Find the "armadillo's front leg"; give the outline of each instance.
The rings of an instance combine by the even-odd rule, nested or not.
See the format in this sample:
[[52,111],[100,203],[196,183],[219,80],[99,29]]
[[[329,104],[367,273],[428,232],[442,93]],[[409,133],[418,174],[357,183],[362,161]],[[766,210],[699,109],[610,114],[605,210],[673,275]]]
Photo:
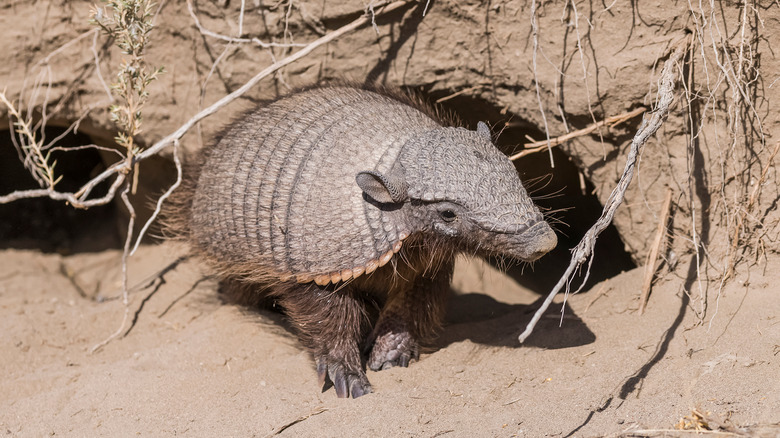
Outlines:
[[362,366],[359,343],[363,336],[367,324],[364,303],[354,295],[351,288],[345,287],[338,290],[320,287],[314,284],[301,285],[288,283],[278,287],[285,289],[278,293],[279,301],[296,327],[301,341],[314,355],[320,383],[325,391],[331,382],[339,398],[351,397],[356,398],[373,391]]
[[419,343],[430,340],[440,326],[444,315],[446,300],[450,292],[450,283],[453,267],[452,262],[446,262],[433,277],[419,276],[407,287],[398,288],[391,292],[369,340],[373,345],[366,365],[375,371],[397,366],[407,367],[410,361],[419,357]]

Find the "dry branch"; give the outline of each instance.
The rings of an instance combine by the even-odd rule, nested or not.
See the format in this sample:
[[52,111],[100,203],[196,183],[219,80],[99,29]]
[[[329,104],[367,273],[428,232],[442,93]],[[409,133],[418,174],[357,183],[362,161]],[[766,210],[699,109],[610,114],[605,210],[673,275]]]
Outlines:
[[594,131],[606,125],[612,127],[631,119],[645,112],[645,108],[641,107],[632,111],[607,118],[582,129],[574,131],[558,137],[550,139],[549,141],[540,141],[524,144],[524,150],[514,155],[510,156],[509,160],[515,160],[527,155],[545,150],[549,147],[557,146],[571,139],[589,134]]
[[150,226],[162,211],[162,206],[165,201],[180,185],[183,179],[182,163],[178,155],[179,140],[174,140],[174,146],[173,157],[177,172],[177,179],[164,194],[159,197],[156,203],[154,211],[141,230],[138,235],[135,244],[130,252],[130,256],[134,255],[138,248],[144,235]]
[[643,314],[649,297],[651,287],[656,268],[656,261],[661,247],[667,232],[667,224],[669,218],[672,194],[672,189],[668,188],[662,207],[657,231],[646,262],[642,290],[640,296],[639,316]]
[[[558,292],[565,286],[567,295],[575,271],[583,265],[588,260],[592,261],[593,251],[597,237],[611,222],[617,209],[622,202],[626,191],[632,179],[642,149],[646,142],[659,128],[665,120],[668,114],[669,108],[674,99],[675,74],[674,67],[685,51],[685,47],[678,46],[664,65],[659,81],[658,98],[656,106],[649,117],[643,117],[642,123],[634,137],[627,157],[624,171],[617,185],[610,195],[598,220],[586,233],[578,245],[574,248],[571,261],[567,269],[549,294],[540,308],[536,312],[524,331],[518,337],[519,342],[523,343],[532,332],[535,326]],[[589,273],[589,266],[582,284],[586,283]]]
[[123,317],[119,328],[107,338],[94,346],[89,350],[90,354],[95,353],[121,334],[129,318],[129,303],[128,280],[128,266],[127,262],[129,255],[129,250],[133,237],[133,232],[136,215],[135,210],[128,197],[131,187],[129,180],[124,185],[120,197],[129,214],[129,218],[124,246],[122,254],[121,263],[122,270],[121,277],[122,293],[124,309]]

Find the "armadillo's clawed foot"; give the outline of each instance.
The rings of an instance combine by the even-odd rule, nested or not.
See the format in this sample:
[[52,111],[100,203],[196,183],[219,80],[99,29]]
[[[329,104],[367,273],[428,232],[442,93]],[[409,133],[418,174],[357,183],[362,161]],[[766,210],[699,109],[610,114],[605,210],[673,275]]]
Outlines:
[[327,390],[332,384],[339,398],[349,398],[347,397],[357,398],[373,391],[365,373],[361,368],[354,368],[343,362],[328,356],[321,356],[316,359],[318,378],[323,391]]
[[417,342],[410,333],[403,331],[399,333],[389,332],[379,335],[375,341],[366,366],[375,371],[384,370],[396,366],[407,367],[412,359],[417,360],[419,357],[419,347]]

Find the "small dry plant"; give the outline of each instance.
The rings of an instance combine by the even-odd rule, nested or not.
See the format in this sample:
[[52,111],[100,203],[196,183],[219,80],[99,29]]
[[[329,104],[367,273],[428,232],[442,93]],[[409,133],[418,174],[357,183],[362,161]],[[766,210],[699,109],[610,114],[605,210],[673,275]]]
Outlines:
[[[144,52],[149,40],[149,35],[153,27],[153,3],[145,0],[128,0],[116,1],[107,1],[106,7],[92,9],[92,22],[100,28],[107,35],[114,39],[115,44],[127,58],[122,61],[116,80],[110,86],[121,102],[110,107],[111,118],[118,128],[118,133],[115,139],[118,145],[125,149],[125,160],[128,166],[127,172],[133,163],[133,158],[141,150],[134,140],[141,131],[142,109],[149,96],[147,88],[164,70],[163,66],[150,68],[144,57]],[[137,186],[138,171],[136,162],[133,188]]]

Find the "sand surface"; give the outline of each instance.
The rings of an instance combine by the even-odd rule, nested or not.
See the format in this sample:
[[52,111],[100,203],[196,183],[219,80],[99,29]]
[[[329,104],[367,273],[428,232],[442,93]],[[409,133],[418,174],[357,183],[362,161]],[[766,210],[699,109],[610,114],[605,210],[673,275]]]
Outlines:
[[[121,232],[107,241],[103,236],[127,225],[122,203],[87,220],[63,204],[56,210],[16,201],[0,209],[0,245],[38,250],[0,249],[0,435],[25,437],[225,436],[399,436],[403,437],[678,436],[675,426],[720,430],[710,436],[780,436],[780,258],[777,253],[779,176],[768,157],[780,131],[779,2],[557,2],[440,0],[415,2],[313,52],[209,118],[181,140],[182,152],[194,153],[244,110],[293,88],[333,79],[368,80],[412,90],[456,113],[468,127],[487,120],[504,152],[513,153],[526,141],[560,135],[643,106],[652,108],[660,67],[678,40],[692,41],[672,114],[645,148],[639,169],[613,222],[616,226],[599,237],[595,263],[615,268],[565,303],[561,295],[525,345],[516,340],[556,277],[543,271],[564,268],[570,249],[598,217],[623,168],[628,147],[641,118],[561,144],[553,171],[546,153],[526,156],[517,164],[525,182],[541,175],[534,195],[559,226],[560,247],[536,266],[546,275],[521,282],[541,289],[534,293],[482,261],[458,264],[448,321],[437,342],[410,368],[367,373],[376,392],[356,400],[339,400],[332,389],[321,393],[312,361],[279,313],[250,310],[222,302],[207,269],[193,259],[174,264],[184,250],[172,244],[142,247],[129,264],[130,304],[122,335],[94,353],[90,351],[123,325],[120,251],[83,252],[122,245]],[[96,40],[89,17],[94,1],[11,1],[0,1],[0,28],[7,49],[0,53],[0,89],[7,88],[9,98],[49,104],[50,129],[62,129],[78,120],[80,135],[60,144],[115,146],[116,126],[109,117],[106,90],[124,58],[103,34]],[[166,72],[150,85],[143,130],[135,142],[147,147],[176,130],[200,110],[235,90],[276,59],[261,45],[232,43],[200,33],[186,2],[162,0],[146,56],[150,66],[165,66]],[[213,33],[240,36],[240,18],[246,35],[274,42],[310,42],[358,17],[370,1],[195,1],[193,14]],[[644,262],[658,224],[657,214],[668,188],[674,189],[669,245],[646,312],[638,315],[642,267],[613,277],[627,263]],[[169,147],[162,156],[143,161],[137,199],[137,228],[152,211],[141,207],[172,184],[174,173]],[[90,159],[55,157],[65,177],[57,189],[73,192],[108,159],[96,153]],[[17,158],[5,126],[0,132],[0,195],[28,187],[10,168]],[[728,249],[753,260],[724,285],[718,280]],[[750,78],[740,95],[729,78],[736,74]],[[693,248],[705,248],[698,277]],[[744,212],[745,228],[734,235],[737,212]],[[69,257],[40,251],[78,251]],[[739,247],[730,248],[729,236],[739,237]],[[758,192],[753,211],[745,202]],[[731,73],[720,64],[730,55]],[[51,140],[65,131],[47,131]],[[62,244],[79,236],[79,245]]]
[[281,315],[221,303],[215,282],[195,259],[171,267],[160,279],[155,274],[176,260],[182,248],[170,244],[143,247],[129,265],[131,300],[126,334],[93,354],[90,349],[119,328],[125,308],[118,297],[121,253],[113,251],[65,257],[18,250],[0,251],[0,359],[0,428],[9,436],[449,436],[597,436],[672,430],[684,417],[693,422],[693,409],[709,417],[710,427],[734,428],[763,436],[779,436],[780,428],[780,302],[775,298],[780,278],[777,260],[757,264],[718,291],[718,284],[708,284],[708,316],[702,323],[696,315],[702,302],[680,292],[686,280],[669,275],[655,286],[645,315],[637,314],[641,268],[620,275],[568,299],[560,328],[561,295],[524,346],[515,339],[540,303],[540,297],[483,262],[464,261],[457,267],[447,325],[436,344],[409,368],[367,373],[376,392],[356,400],[337,399],[333,390],[320,392],[311,358],[300,346]]

